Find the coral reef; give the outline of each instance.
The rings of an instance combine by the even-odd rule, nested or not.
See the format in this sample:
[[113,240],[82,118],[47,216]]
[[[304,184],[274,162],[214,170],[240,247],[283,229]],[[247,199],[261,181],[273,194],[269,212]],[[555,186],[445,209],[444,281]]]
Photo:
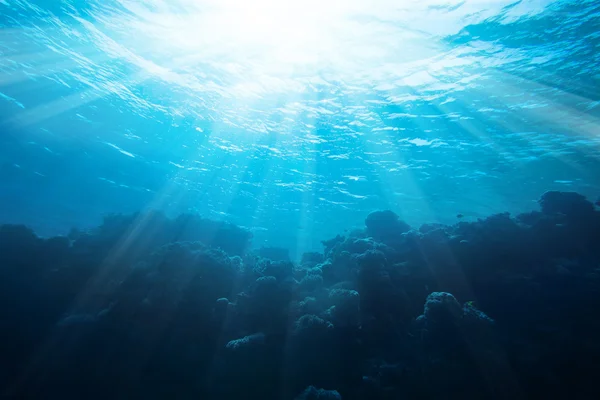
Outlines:
[[4,333],[0,346],[0,396],[17,398],[93,398],[316,399],[345,399],[600,398],[596,374],[600,352],[600,211],[578,193],[546,192],[539,201],[540,210],[519,215],[500,214],[451,226],[431,224],[412,229],[390,210],[368,214],[364,230],[323,241],[323,252],[305,253],[298,264],[292,263],[286,250],[273,248],[250,250],[251,233],[235,226],[190,215],[170,219],[159,213],[108,216],[99,228],[88,232],[72,231],[67,237],[39,238],[27,226],[0,225],[0,327]]

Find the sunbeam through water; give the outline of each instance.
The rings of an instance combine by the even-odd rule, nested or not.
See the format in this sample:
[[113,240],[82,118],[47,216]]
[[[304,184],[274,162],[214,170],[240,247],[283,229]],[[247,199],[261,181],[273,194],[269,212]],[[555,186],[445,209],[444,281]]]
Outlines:
[[0,0],[0,331],[0,398],[65,398],[201,399],[214,400],[566,398],[600,399],[595,372],[600,361],[600,299],[600,1],[591,0]]

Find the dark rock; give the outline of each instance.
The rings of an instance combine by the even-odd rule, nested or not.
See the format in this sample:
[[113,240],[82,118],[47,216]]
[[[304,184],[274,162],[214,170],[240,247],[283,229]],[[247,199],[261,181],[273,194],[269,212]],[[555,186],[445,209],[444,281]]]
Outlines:
[[410,230],[410,226],[399,219],[398,215],[390,210],[383,211],[376,211],[369,214],[365,220],[365,224],[367,228],[367,232],[373,237],[378,240],[386,240],[397,236]]
[[548,191],[541,196],[539,203],[544,214],[555,214],[560,213],[570,217],[575,217],[575,218],[588,216],[593,214],[594,210],[593,204],[586,199],[585,196],[575,192],[570,192]]

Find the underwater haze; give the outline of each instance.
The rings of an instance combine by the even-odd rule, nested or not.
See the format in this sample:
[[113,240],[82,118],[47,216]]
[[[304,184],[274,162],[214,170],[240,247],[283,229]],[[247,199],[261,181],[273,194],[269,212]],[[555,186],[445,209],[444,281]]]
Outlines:
[[9,336],[0,343],[0,394],[17,398],[352,399],[600,398],[592,371],[600,361],[600,103],[600,1],[591,0],[0,0],[0,325]]

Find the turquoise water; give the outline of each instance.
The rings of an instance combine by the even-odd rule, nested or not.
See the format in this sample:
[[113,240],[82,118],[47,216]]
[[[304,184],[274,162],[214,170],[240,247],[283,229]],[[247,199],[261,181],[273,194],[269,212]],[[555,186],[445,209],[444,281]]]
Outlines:
[[600,359],[600,1],[531,0],[0,0],[0,333],[0,398],[42,399],[371,400],[430,399],[598,399],[597,369]]
[[410,223],[455,222],[457,213],[476,218],[499,212],[522,212],[534,209],[537,198],[546,190],[574,190],[592,198],[600,192],[599,144],[599,9],[596,1],[438,1],[372,2],[214,1],[0,1],[2,36],[0,43],[0,99],[2,187],[0,221],[29,224],[42,235],[64,234],[72,227],[87,228],[99,224],[103,215],[157,207],[173,215],[189,211],[252,228],[256,242],[302,250],[318,248],[320,240],[361,225],[368,211],[389,207]]

